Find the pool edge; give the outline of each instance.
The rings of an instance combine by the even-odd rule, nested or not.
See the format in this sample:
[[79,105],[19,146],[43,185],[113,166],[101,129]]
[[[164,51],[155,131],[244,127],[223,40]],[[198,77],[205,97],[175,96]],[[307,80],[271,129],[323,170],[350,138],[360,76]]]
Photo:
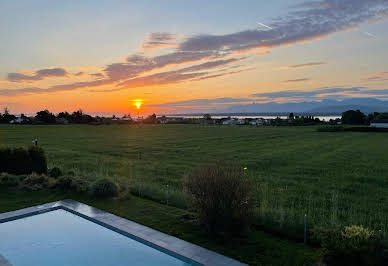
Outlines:
[[215,266],[221,265],[226,266],[239,266],[246,265],[233,259],[172,236],[132,221],[79,202],[69,199],[57,201],[4,213],[0,213],[0,223],[3,223],[22,218],[47,212],[59,209],[63,209],[95,223],[99,224],[109,229],[134,239],[168,254],[172,255],[189,262],[190,261],[206,266],[210,265]]

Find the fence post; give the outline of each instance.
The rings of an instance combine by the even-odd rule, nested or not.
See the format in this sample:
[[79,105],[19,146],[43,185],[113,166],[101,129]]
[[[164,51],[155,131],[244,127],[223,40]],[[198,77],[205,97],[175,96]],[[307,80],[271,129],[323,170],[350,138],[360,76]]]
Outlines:
[[304,217],[304,244],[307,245],[307,214],[305,214]]
[[169,191],[168,188],[169,190],[169,186],[167,183],[166,188],[166,202],[168,206],[169,204],[169,193],[168,195]]

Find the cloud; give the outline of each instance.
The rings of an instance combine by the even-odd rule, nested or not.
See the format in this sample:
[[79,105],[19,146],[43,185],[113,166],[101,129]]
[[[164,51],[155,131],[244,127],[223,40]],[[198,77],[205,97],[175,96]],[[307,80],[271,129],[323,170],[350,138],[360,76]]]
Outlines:
[[14,82],[33,81],[37,81],[52,77],[65,77],[69,74],[65,69],[61,68],[52,68],[50,69],[41,69],[30,75],[21,73],[9,73],[8,76],[8,81]]
[[151,33],[148,39],[150,41],[159,41],[157,42],[166,41],[174,41],[176,40],[176,36],[177,35],[166,32],[153,32],[155,33]]
[[363,81],[388,81],[388,72],[381,72],[379,73],[378,73],[374,75],[362,80]]
[[222,66],[236,62],[245,59],[243,58],[231,58],[233,59],[218,60],[204,63],[188,67],[175,71],[170,71],[159,73],[154,74],[143,77],[133,78],[135,79],[130,79],[119,84],[118,86],[126,88],[137,87],[172,84],[189,80],[206,75],[210,72],[199,72],[197,71],[209,70],[217,67]]
[[161,104],[148,105],[148,106],[155,107],[171,107],[190,106],[206,106],[214,104],[228,104],[235,103],[248,102],[252,102],[252,99],[246,98],[237,98],[223,97],[225,98],[204,99],[196,99],[180,101],[173,102],[169,102]]
[[89,75],[98,79],[104,78],[105,76],[101,73],[91,73],[93,74],[89,74]]
[[225,35],[200,35],[189,38],[179,45],[180,51],[218,51],[222,50],[237,51],[241,51],[254,48],[264,48],[282,46],[324,37],[340,31],[344,31],[358,26],[362,23],[367,21],[379,19],[388,14],[388,2],[384,0],[322,0],[321,1],[307,2],[294,7],[294,9],[284,17],[280,17],[267,24],[272,28],[266,31],[254,30],[247,30]]
[[242,70],[226,72],[218,74],[210,75],[202,77],[200,77],[193,80],[197,81],[204,80],[214,78],[226,76],[230,76],[231,75],[240,73],[248,71],[255,70],[256,68],[254,67],[252,68],[242,69]]
[[322,65],[327,63],[325,62],[309,62],[311,63],[306,63],[302,64],[292,65],[284,67],[284,69],[292,69],[301,68],[317,66]]
[[143,44],[143,49],[155,49],[178,46],[177,45],[177,38],[175,34],[173,34],[165,32],[154,32],[156,33],[151,33],[144,43]]
[[352,87],[348,88],[322,88],[310,91],[309,91],[288,90],[275,92],[259,93],[254,94],[250,95],[253,97],[262,98],[269,98],[273,99],[280,98],[303,98],[316,97],[314,96],[333,94],[354,92],[358,93],[363,89],[365,89],[365,87]]
[[82,72],[75,73],[74,76],[81,77],[79,76],[83,76],[87,73],[80,71]]
[[[210,72],[216,68],[211,64],[199,66],[185,67],[186,64],[199,62],[205,60],[210,61],[225,60],[240,53],[246,53],[258,48],[267,48],[288,45],[305,41],[312,40],[357,27],[362,23],[388,17],[388,0],[322,0],[313,2],[308,2],[292,7],[290,12],[283,17],[277,18],[268,24],[271,29],[264,31],[250,29],[225,35],[200,35],[189,37],[179,43],[178,47],[173,52],[151,57],[140,55],[129,55],[124,62],[111,63],[101,70],[105,77],[97,80],[58,85],[47,88],[4,89],[0,90],[0,95],[21,95],[25,93],[44,93],[73,90],[88,87],[95,87],[103,85],[110,85],[117,86],[110,91],[139,86],[151,85],[170,84],[198,79],[215,78],[226,74]],[[32,74],[10,73],[8,78],[14,82],[38,80],[54,76],[58,77],[67,75],[64,69],[58,68],[56,69],[43,69]],[[177,43],[177,38],[174,34],[163,33],[152,33],[145,42],[166,43]],[[175,64],[179,69],[175,71],[160,72],[164,68]],[[306,78],[291,80],[285,82],[299,82],[309,80]],[[306,63],[295,67],[307,67]],[[158,71],[160,73],[149,73]]]
[[311,80],[308,78],[302,78],[298,79],[294,79],[282,81],[285,83],[294,83],[307,81]]

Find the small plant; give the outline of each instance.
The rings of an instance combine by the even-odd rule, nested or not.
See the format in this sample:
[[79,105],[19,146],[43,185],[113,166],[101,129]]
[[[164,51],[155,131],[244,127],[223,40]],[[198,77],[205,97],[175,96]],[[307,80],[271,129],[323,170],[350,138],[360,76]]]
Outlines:
[[51,169],[50,168],[49,175],[49,176],[55,178],[55,179],[61,176],[62,176],[62,171],[59,169],[61,168],[55,167]]
[[25,177],[26,176],[14,175],[5,173],[1,173],[0,176],[0,185],[7,186],[15,186],[19,185],[19,184]]
[[118,195],[119,193],[119,188],[115,182],[108,178],[101,178],[96,181],[92,184],[91,191],[92,195],[98,197],[114,197]]
[[40,175],[33,173],[25,178],[21,183],[20,186],[22,189],[31,190],[35,191],[47,188],[51,188],[55,186],[55,180],[49,177],[44,175]]
[[342,229],[340,228],[327,229],[321,228],[315,228],[313,231],[313,237],[319,241],[324,251],[324,260],[329,265],[386,265],[384,254],[383,236],[381,232],[376,232],[360,226],[347,226]]
[[200,222],[210,231],[216,233],[240,233],[248,228],[251,222],[252,210],[252,206],[250,196],[250,184],[244,175],[243,168],[236,165],[227,165],[220,162],[215,164],[203,167],[196,170],[189,175],[185,185],[189,197],[189,203],[196,211]]
[[68,176],[61,176],[63,177],[59,177],[56,182],[56,187],[64,191],[68,191],[72,189],[73,182],[73,178]]

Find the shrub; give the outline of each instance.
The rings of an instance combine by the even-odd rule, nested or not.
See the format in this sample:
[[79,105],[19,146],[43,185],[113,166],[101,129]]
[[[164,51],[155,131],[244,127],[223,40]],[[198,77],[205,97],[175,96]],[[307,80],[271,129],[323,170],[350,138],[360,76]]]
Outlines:
[[56,182],[56,187],[64,191],[86,192],[89,190],[89,183],[81,179],[71,176],[62,176],[58,178]]
[[92,195],[98,197],[113,197],[118,195],[119,191],[117,184],[110,179],[108,178],[101,178],[96,181],[92,184],[91,191]]
[[40,147],[36,146],[32,146],[30,147],[29,147],[28,151],[31,161],[32,172],[39,174],[47,174],[47,161],[44,150]]
[[55,180],[51,178],[44,175],[40,175],[33,173],[25,178],[21,183],[20,186],[23,189],[31,190],[35,191],[36,190],[40,190],[46,188],[51,188],[55,186]]
[[185,188],[188,194],[189,204],[196,210],[199,220],[210,232],[217,233],[240,233],[249,227],[253,210],[250,198],[250,184],[243,172],[243,168],[235,165],[228,165],[221,163],[217,163],[197,169],[190,174],[185,184]]
[[46,157],[42,148],[38,147],[31,147],[27,150],[20,148],[0,148],[0,172],[5,172],[18,175],[23,174],[30,174],[34,172],[40,174],[45,174],[47,171],[47,164]]
[[73,178],[68,176],[63,176],[59,178],[58,178],[56,182],[56,187],[62,190],[67,191],[71,190],[72,188]]
[[352,265],[356,266],[359,265],[386,265],[384,253],[383,236],[381,232],[375,232],[361,226],[348,226],[342,229],[340,228],[327,229],[321,228],[314,228],[313,233],[313,237],[319,241],[324,251],[324,261],[329,265]]
[[50,169],[49,174],[49,176],[55,178],[55,179],[61,176],[62,176],[62,171],[57,167],[53,167],[55,168]]
[[26,176],[14,175],[6,173],[1,173],[0,176],[0,185],[9,186],[15,186],[19,185],[19,184],[25,177]]

